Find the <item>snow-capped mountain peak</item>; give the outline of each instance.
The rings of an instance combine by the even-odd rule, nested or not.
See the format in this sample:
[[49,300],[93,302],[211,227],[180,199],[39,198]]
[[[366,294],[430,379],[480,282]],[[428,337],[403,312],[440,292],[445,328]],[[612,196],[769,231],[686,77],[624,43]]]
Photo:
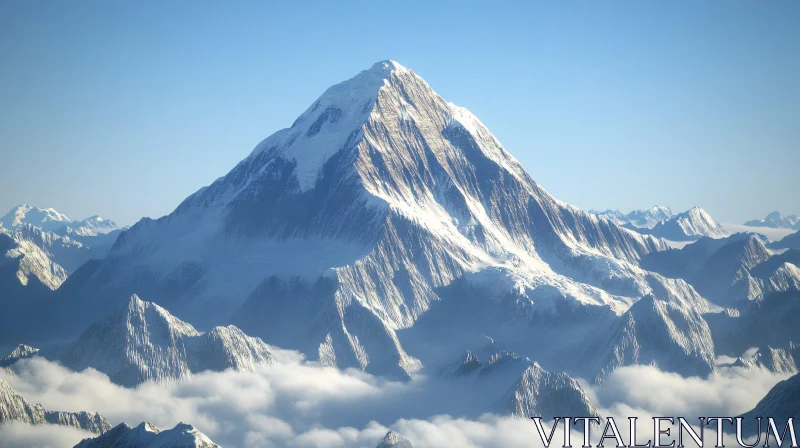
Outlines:
[[414,445],[407,439],[398,433],[394,431],[390,430],[378,444],[375,448],[414,448]]
[[722,238],[730,234],[704,210],[700,206],[695,206],[687,211],[676,215],[670,219],[658,223],[652,230],[651,234],[663,238],[674,241],[689,241],[698,239],[703,236],[707,236],[713,238]]
[[537,313],[557,313],[561,303],[622,315],[638,298],[651,293],[664,300],[694,300],[691,288],[677,280],[674,285],[637,267],[645,254],[668,249],[662,241],[618,226],[559,201],[537,184],[473,113],[447,102],[413,71],[386,60],[327,90],[290,126],[260,142],[253,152],[224,176],[188,197],[169,216],[156,220],[144,219],[120,235],[108,256],[72,286],[89,313],[103,312],[135,290],[160,303],[168,303],[171,311],[204,328],[229,323],[281,347],[297,349],[313,359],[319,356],[339,367],[356,367],[375,373],[406,377],[422,365],[402,344],[397,332],[411,327],[437,303],[452,299],[453,290],[462,283],[479,288],[497,279],[490,301],[512,294],[527,311],[508,309],[522,316],[534,307]]
[[199,332],[191,325],[175,317],[159,305],[144,301],[135,294],[130,297],[127,305],[114,312],[107,318],[91,326],[69,348],[61,362],[77,371],[91,367],[107,374],[116,383],[128,386],[149,380],[160,381],[171,381],[188,377],[192,374],[206,370],[221,371],[230,368],[241,370],[253,370],[259,365],[273,363],[274,358],[268,345],[259,339],[246,335],[234,326],[216,327],[204,334]]
[[109,447],[124,448],[162,448],[171,447],[194,448],[220,448],[212,440],[191,425],[180,423],[171,429],[161,430],[148,422],[144,422],[133,428],[124,423],[117,425],[98,437],[83,440],[74,448],[105,448]]
[[41,208],[25,204],[23,204],[14,208],[0,219],[0,226],[10,230],[21,226],[25,224],[30,224],[40,228],[46,231],[55,229],[71,222],[67,216],[51,208]]

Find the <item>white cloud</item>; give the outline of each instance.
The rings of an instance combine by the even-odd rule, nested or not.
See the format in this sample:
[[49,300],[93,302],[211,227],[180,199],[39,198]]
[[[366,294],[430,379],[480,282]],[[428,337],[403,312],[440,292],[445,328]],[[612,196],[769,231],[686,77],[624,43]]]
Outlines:
[[48,448],[71,447],[84,438],[93,436],[92,434],[67,427],[54,425],[50,425],[32,426],[17,422],[13,422],[0,427],[0,448]]
[[[101,412],[114,424],[124,421],[133,425],[145,420],[165,429],[181,421],[191,423],[222,446],[261,447],[312,447],[373,448],[390,427],[403,434],[419,447],[465,447],[510,448],[535,446],[538,436],[532,423],[525,419],[509,419],[487,414],[480,417],[454,408],[446,415],[430,415],[423,412],[450,394],[457,393],[453,387],[445,388],[435,380],[420,378],[407,384],[386,381],[358,371],[336,371],[302,363],[300,357],[289,357],[279,364],[254,372],[210,372],[194,376],[191,380],[173,385],[146,383],[133,390],[112,384],[106,376],[93,370],[72,372],[55,363],[40,359],[24,360],[17,365],[17,376],[3,377],[30,402],[41,402],[47,409],[74,411],[85,410]],[[584,386],[604,416],[615,416],[624,435],[628,416],[650,417],[654,415],[695,417],[703,415],[735,415],[750,409],[778,381],[786,377],[759,370],[728,368],[707,378],[685,378],[661,371],[651,365],[620,368],[609,376],[602,386]],[[1,428],[4,446],[34,446],[71,447],[87,434],[63,428],[14,425]]]

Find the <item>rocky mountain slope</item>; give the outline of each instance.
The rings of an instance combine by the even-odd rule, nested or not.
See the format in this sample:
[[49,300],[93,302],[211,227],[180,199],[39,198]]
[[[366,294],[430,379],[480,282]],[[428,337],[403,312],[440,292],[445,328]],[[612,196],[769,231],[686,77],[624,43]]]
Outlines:
[[14,391],[8,383],[0,378],[0,426],[11,421],[16,421],[33,425],[52,424],[68,426],[100,434],[112,428],[104,417],[97,413],[79,412],[46,411],[40,404],[31,405],[21,396]]
[[68,273],[63,267],[51,260],[47,253],[34,242],[29,240],[17,240],[6,234],[0,232],[0,252],[3,256],[0,261],[0,289],[7,292],[4,296],[8,298],[19,296],[11,292],[17,286],[28,286],[32,281],[51,290],[57,289],[66,280]]
[[164,448],[170,447],[191,448],[220,448],[214,442],[191,425],[180,423],[171,429],[161,430],[149,423],[145,422],[133,428],[124,423],[116,426],[98,437],[85,439],[75,446],[75,448]]
[[90,367],[107,374],[113,382],[127,386],[132,386],[148,380],[165,381],[181,379],[206,370],[221,371],[230,368],[238,370],[251,370],[259,365],[274,362],[269,346],[258,338],[250,337],[234,326],[215,327],[205,333],[200,333],[190,325],[174,317],[160,306],[143,301],[134,294],[126,305],[105,319],[91,326],[71,345],[60,360],[64,365],[77,371]]

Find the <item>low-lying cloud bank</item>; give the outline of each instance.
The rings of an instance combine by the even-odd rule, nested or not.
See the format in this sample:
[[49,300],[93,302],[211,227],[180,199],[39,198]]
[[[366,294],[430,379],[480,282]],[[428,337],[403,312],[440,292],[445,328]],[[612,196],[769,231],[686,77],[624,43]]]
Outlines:
[[[303,363],[302,357],[286,352],[279,363],[254,372],[207,372],[175,385],[145,383],[132,390],[110,383],[107,376],[91,369],[81,372],[72,372],[55,363],[40,359],[24,360],[16,366],[17,376],[0,375],[28,400],[52,409],[99,411],[113,424],[149,421],[161,428],[170,428],[181,421],[192,424],[223,447],[362,447],[373,448],[390,428],[404,435],[419,447],[537,447],[539,438],[532,423],[525,419],[510,419],[488,414],[478,417],[454,408],[448,415],[430,415],[425,409],[439,409],[442,397],[433,393],[445,380],[420,377],[409,383],[390,382],[355,370],[341,371]],[[696,420],[698,416],[722,415],[733,416],[749,410],[776,383],[786,377],[759,370],[728,368],[708,378],[685,378],[661,371],[652,366],[636,366],[618,369],[610,375],[602,386],[584,386],[603,416],[613,416],[622,423],[629,416],[682,416]],[[0,428],[0,447],[70,447],[89,434],[54,426],[32,427],[14,424]]]

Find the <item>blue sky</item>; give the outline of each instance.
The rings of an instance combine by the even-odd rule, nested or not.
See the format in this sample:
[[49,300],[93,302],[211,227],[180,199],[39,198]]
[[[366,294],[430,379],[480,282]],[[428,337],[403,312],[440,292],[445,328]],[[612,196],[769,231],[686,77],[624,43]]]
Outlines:
[[0,2],[0,213],[22,202],[55,208],[75,219],[97,213],[129,225],[142,216],[158,217],[173,210],[184,197],[227,172],[263,138],[288,125],[329,86],[350,77],[379,60],[391,58],[416,71],[443,97],[475,113],[542,186],[559,198],[582,208],[641,208],[663,203],[681,211],[699,203],[720,221],[739,223],[773,211],[800,214],[800,5],[799,1],[541,2],[501,3],[443,2],[232,2],[12,1]]

